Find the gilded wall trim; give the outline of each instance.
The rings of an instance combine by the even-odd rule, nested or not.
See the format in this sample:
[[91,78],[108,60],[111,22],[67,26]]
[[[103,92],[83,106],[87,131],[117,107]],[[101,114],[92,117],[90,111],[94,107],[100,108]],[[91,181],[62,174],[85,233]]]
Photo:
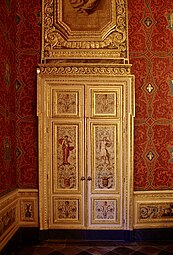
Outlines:
[[0,198],[0,251],[16,232],[20,227],[26,227],[24,226],[33,227],[37,227],[38,225],[38,190],[33,190],[31,189],[27,190],[17,189]]
[[126,76],[131,74],[131,66],[129,65],[122,65],[116,66],[118,65],[110,66],[112,65],[106,66],[105,65],[103,66],[99,65],[95,66],[89,65],[91,66],[83,65],[74,65],[76,64],[63,66],[63,64],[59,66],[48,66],[50,65],[44,66],[40,65],[40,69],[38,72],[42,73],[40,74],[65,75],[79,75],[102,76]]
[[151,191],[147,192],[135,192],[134,195],[134,228],[156,228],[173,227],[173,192],[171,191]]
[[18,191],[19,195],[19,205],[20,211],[19,218],[19,222],[22,227],[27,226],[38,226],[38,190],[23,190],[21,189]]
[[19,213],[18,192],[16,191],[12,191],[14,192],[10,192],[10,194],[4,195],[4,196],[0,198],[0,251],[3,247],[13,235],[17,230],[19,226],[19,216],[18,218]]

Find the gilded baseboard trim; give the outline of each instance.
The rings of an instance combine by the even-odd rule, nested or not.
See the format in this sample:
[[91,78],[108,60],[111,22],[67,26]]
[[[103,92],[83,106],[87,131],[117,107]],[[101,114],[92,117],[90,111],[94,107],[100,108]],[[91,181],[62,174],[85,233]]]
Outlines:
[[38,227],[38,190],[36,189],[17,189],[15,190],[10,192],[6,194],[0,198],[0,250],[4,249],[3,248],[7,243],[15,234],[20,227]]

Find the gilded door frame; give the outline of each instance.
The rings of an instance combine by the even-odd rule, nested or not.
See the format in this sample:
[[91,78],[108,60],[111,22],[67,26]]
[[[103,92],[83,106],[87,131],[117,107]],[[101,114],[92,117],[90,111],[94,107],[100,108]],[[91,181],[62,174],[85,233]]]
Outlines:
[[121,229],[128,230],[132,229],[133,219],[133,155],[134,117],[134,76],[129,73],[129,66],[119,66],[115,67],[109,66],[105,68],[105,72],[101,71],[103,67],[97,66],[97,73],[95,67],[95,66],[86,67],[85,69],[81,69],[80,65],[72,66],[69,74],[69,67],[60,63],[58,66],[54,66],[40,65],[37,71],[38,85],[38,126],[39,148],[39,194],[40,230],[50,229],[49,223],[51,215],[50,210],[50,205],[49,201],[50,193],[49,184],[50,186],[49,171],[51,167],[48,155],[50,154],[49,148],[50,144],[49,133],[49,124],[48,122],[50,105],[50,89],[49,82],[52,81],[69,82],[79,84],[96,83],[100,83],[104,81],[104,84],[109,83],[116,83],[123,84],[124,96],[124,103],[122,119],[123,127],[123,149],[124,147],[123,156],[123,180],[122,178],[123,186],[123,199],[122,208],[123,214],[121,227],[113,229]]

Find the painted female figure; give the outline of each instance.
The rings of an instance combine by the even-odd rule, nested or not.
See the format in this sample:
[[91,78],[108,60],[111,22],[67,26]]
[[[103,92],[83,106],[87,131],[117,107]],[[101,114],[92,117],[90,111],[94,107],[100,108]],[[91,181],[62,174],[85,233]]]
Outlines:
[[65,135],[64,138],[59,139],[59,143],[62,145],[62,151],[63,161],[63,165],[68,165],[70,164],[68,160],[68,159],[70,155],[70,150],[71,152],[74,148],[74,146],[70,146],[71,141],[69,139],[67,135]]

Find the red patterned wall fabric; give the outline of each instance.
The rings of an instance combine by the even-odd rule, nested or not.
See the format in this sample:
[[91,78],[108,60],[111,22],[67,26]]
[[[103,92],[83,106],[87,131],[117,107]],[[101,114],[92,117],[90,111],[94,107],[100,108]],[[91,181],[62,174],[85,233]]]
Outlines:
[[[173,2],[169,0],[128,0],[129,20],[129,46],[130,62],[132,65],[132,72],[135,76],[136,115],[135,120],[134,184],[135,190],[161,190],[173,188],[173,42]],[[0,171],[1,179],[0,188],[2,192],[15,186],[15,161],[14,157],[15,137],[15,125],[16,127],[16,140],[17,138],[16,151],[17,163],[16,168],[19,188],[38,188],[38,165],[37,142],[36,92],[36,69],[37,65],[40,61],[41,35],[41,21],[40,17],[41,7],[41,0],[17,0],[16,32],[16,109],[14,103],[14,83],[15,79],[14,66],[15,61],[14,46],[15,36],[14,17],[15,11],[13,6],[15,1],[0,0],[0,5],[1,12],[0,21],[0,56],[1,72],[0,123],[1,127],[0,134]],[[15,110],[16,112],[16,123],[15,120]]]
[[16,173],[16,150],[15,127],[16,120],[15,115],[15,33],[16,35],[15,26],[15,16],[16,10],[15,1],[11,1],[1,0],[0,3],[0,67],[0,196],[16,188],[17,184]]
[[173,1],[167,0],[137,0],[139,1],[128,0],[129,16],[129,35],[130,61],[132,64],[132,70],[135,75],[136,79],[135,85],[136,89],[136,107],[135,130],[135,151],[134,174],[134,184],[135,190],[161,190],[173,188]]
[[17,164],[18,184],[20,188],[38,188],[38,165],[37,158],[38,160],[37,149],[37,120],[36,111],[37,91],[36,68],[39,62],[40,64],[41,30],[41,21],[40,17],[41,5],[41,1],[35,0],[18,0],[17,9],[17,14],[16,18],[17,20],[16,61],[17,59],[16,68],[17,75],[16,108],[17,121],[16,126],[17,148]]

